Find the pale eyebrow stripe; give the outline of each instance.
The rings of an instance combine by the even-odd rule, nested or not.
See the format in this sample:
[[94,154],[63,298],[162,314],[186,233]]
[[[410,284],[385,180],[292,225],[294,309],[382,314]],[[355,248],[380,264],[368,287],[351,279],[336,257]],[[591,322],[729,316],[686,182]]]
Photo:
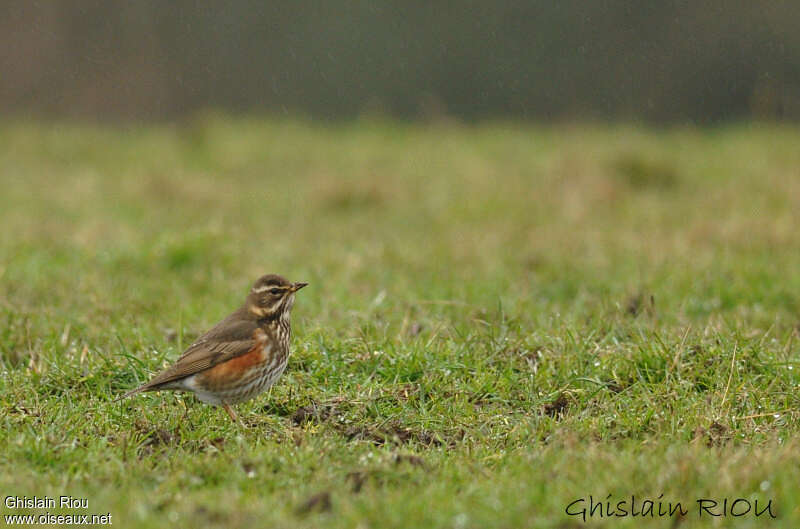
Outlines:
[[252,292],[257,293],[259,293],[276,288],[283,290],[286,290],[290,287],[274,285],[267,285],[265,286],[260,287],[257,289],[252,289]]

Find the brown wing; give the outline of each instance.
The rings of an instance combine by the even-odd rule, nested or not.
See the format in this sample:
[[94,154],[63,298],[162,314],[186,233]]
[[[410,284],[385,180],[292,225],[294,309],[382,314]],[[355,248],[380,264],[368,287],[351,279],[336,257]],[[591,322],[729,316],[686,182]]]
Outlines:
[[143,391],[156,390],[170,383],[205,370],[249,352],[264,338],[264,334],[255,321],[239,319],[235,312],[213,328],[187,348],[175,363],[157,375],[147,383],[123,395],[118,400]]

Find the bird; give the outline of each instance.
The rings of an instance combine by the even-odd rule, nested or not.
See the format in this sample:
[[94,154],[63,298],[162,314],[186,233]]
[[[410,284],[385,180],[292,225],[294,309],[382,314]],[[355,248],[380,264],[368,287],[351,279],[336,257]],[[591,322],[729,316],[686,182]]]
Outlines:
[[309,284],[304,282],[291,282],[278,274],[267,274],[255,281],[242,306],[218,323],[189,346],[173,364],[154,376],[151,380],[115,399],[119,401],[143,392],[169,390],[191,392],[202,402],[223,408],[235,424],[239,421],[231,405],[249,400],[272,386],[285,370],[290,350],[290,314],[294,304],[296,292]]

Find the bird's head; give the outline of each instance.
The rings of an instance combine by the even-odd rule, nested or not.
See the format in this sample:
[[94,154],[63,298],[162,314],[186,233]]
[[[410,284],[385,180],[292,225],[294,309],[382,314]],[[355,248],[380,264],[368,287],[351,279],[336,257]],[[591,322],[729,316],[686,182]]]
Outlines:
[[246,307],[250,312],[260,319],[273,319],[284,315],[288,316],[294,303],[295,292],[308,284],[304,282],[291,282],[279,275],[270,274],[261,277],[254,284],[247,298]]

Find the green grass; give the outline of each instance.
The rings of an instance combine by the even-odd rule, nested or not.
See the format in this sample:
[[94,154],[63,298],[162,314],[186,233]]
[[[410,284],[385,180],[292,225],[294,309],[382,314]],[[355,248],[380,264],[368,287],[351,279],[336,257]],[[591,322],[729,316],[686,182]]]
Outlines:
[[[60,513],[111,513],[116,526],[333,527],[639,527],[643,518],[581,519],[564,513],[576,498],[681,501],[690,511],[685,519],[648,517],[647,526],[800,527],[800,344],[800,129],[747,125],[727,128],[652,130],[624,126],[406,125],[377,122],[331,125],[205,117],[182,124],[110,128],[53,123],[0,123],[0,447],[0,491],[5,495],[87,497],[89,509]],[[240,304],[251,282],[268,271],[312,284],[298,295],[293,316],[293,350],[287,373],[270,392],[237,408],[247,428],[237,429],[222,411],[173,394],[148,394],[115,404],[111,400],[176,358],[187,343]],[[771,500],[776,519],[698,517],[697,498]],[[45,511],[3,509],[3,514]]]

